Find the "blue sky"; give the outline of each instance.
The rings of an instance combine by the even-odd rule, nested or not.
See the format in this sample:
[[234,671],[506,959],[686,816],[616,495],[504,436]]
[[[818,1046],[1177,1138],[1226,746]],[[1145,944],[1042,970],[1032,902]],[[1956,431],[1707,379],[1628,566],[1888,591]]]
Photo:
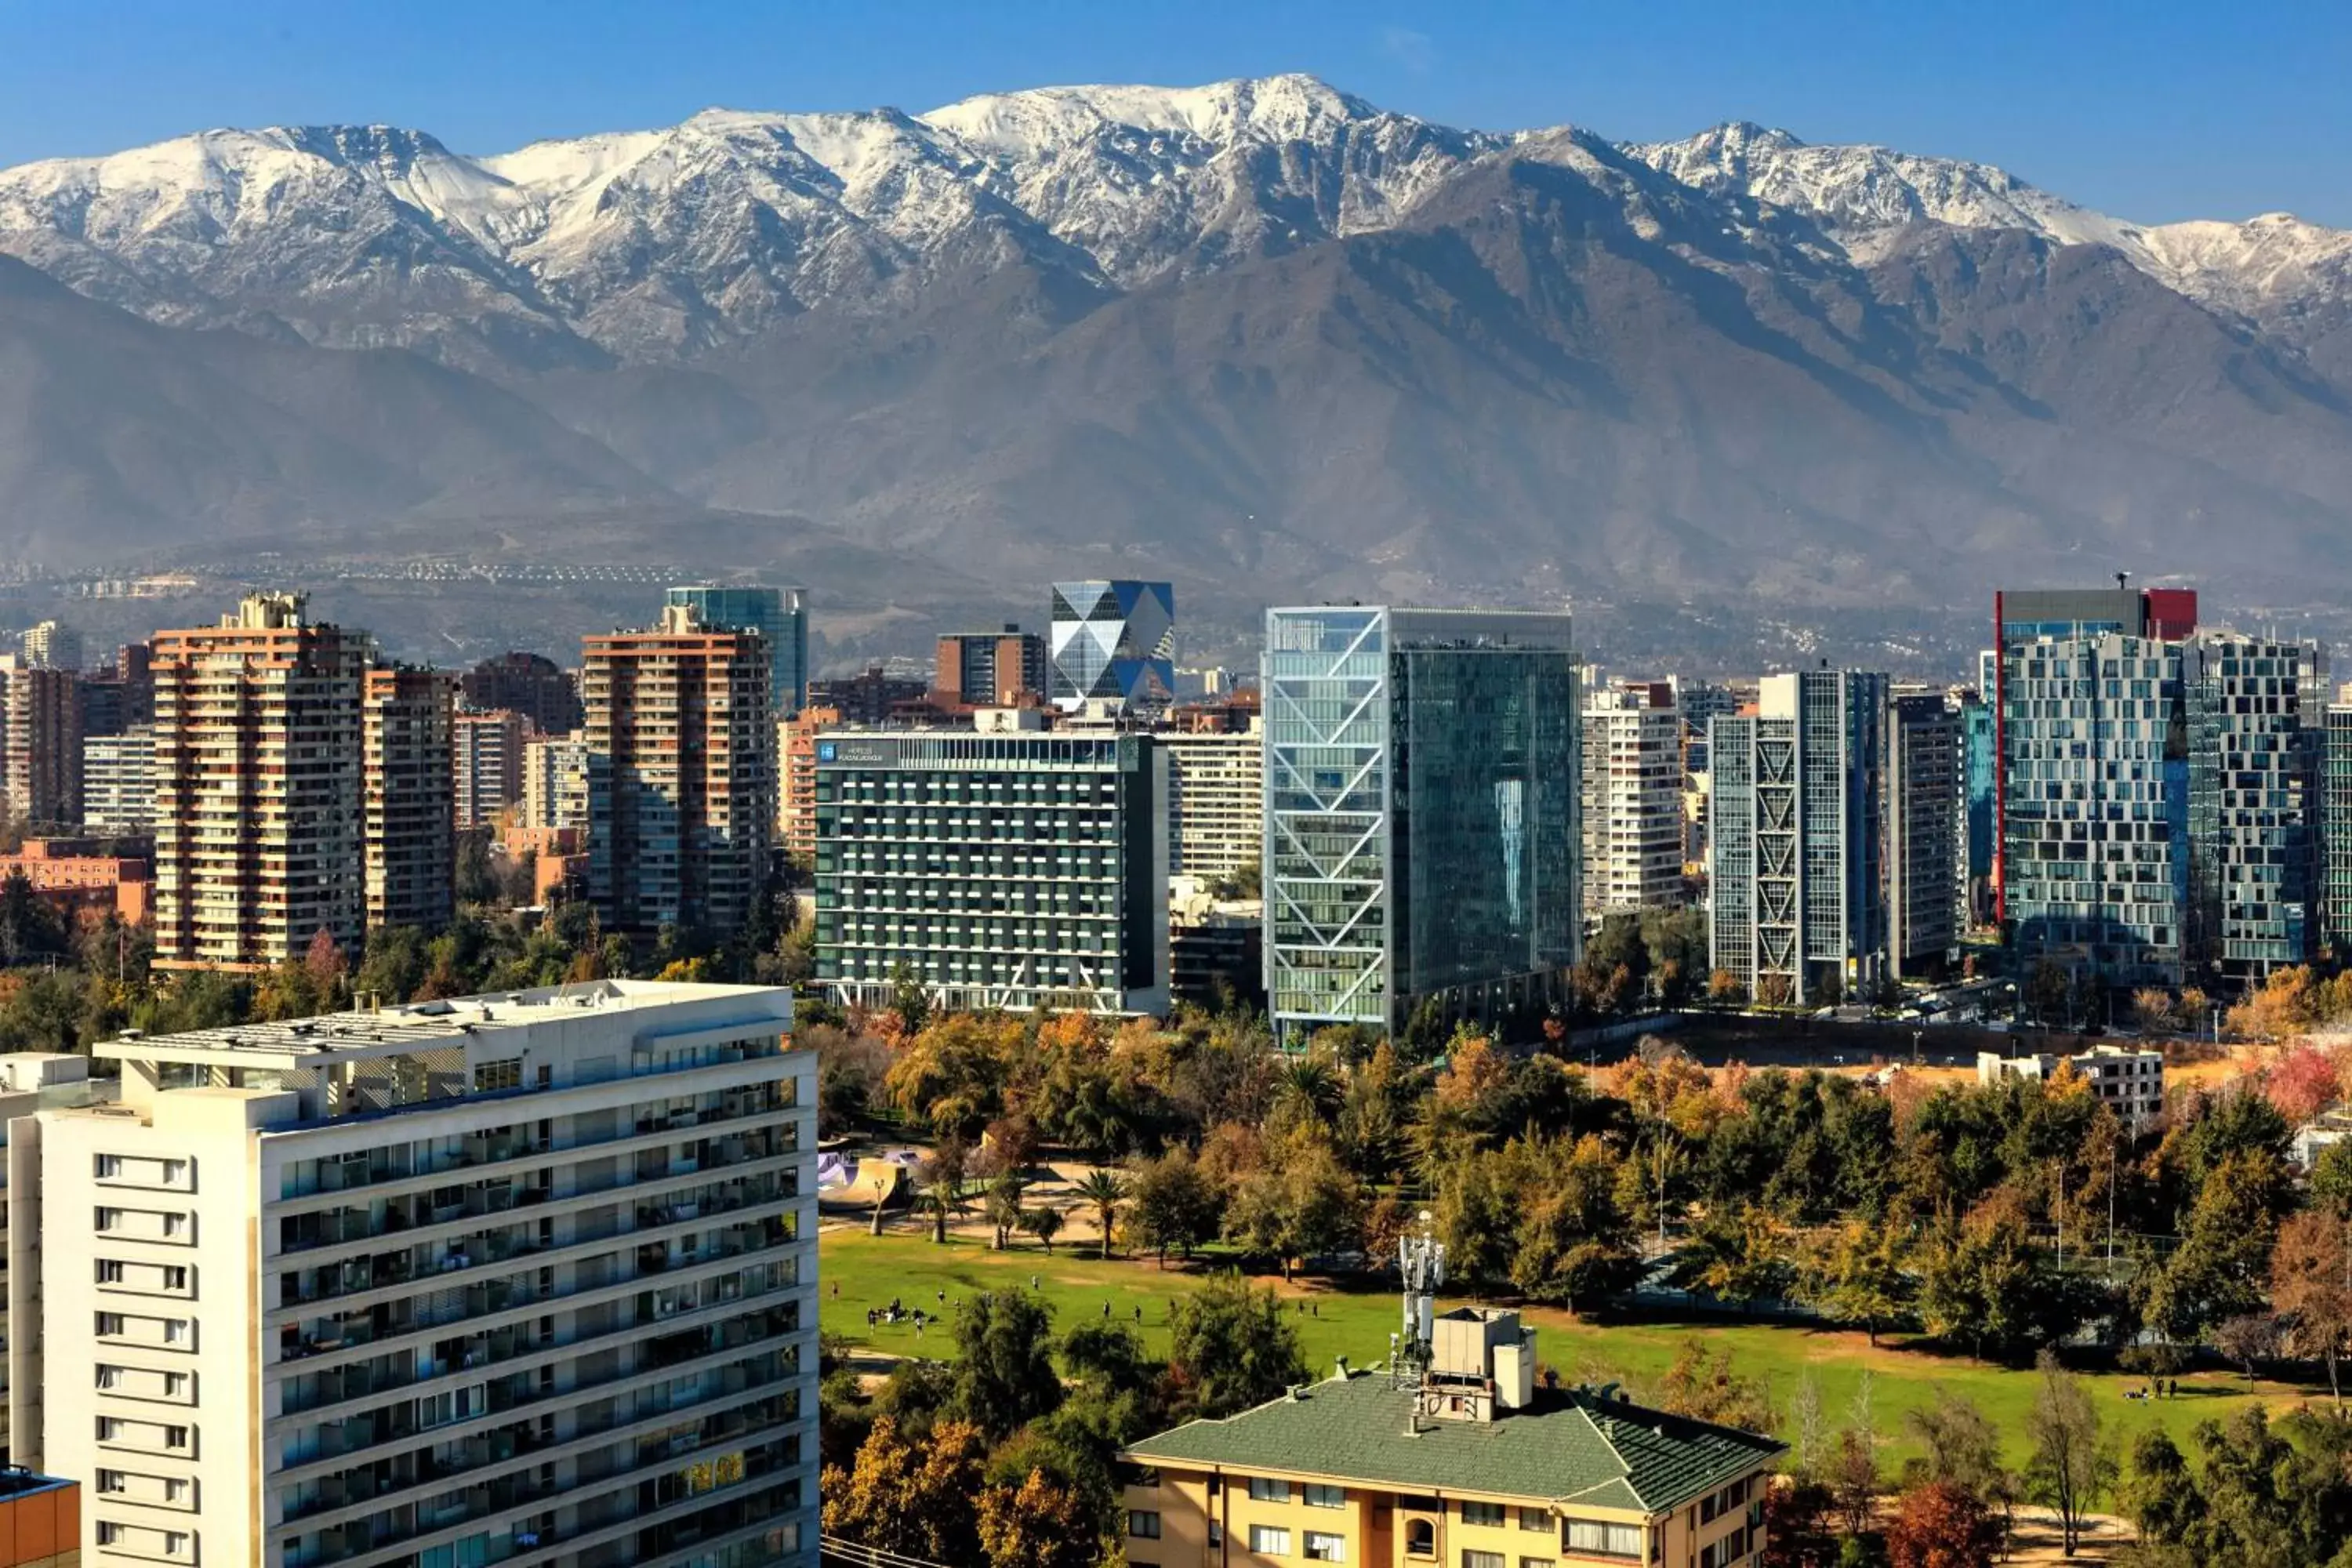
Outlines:
[[1862,140],[1996,163],[2075,200],[2146,222],[2291,209],[2320,222],[2352,225],[2352,0],[1457,0],[1446,5],[1028,0],[880,0],[396,1],[0,0],[0,163],[116,149],[213,125],[376,120],[426,129],[461,151],[499,151],[538,137],[669,122],[713,103],[752,109],[927,108],[976,92],[1087,79],[1193,82],[1288,69],[1307,70],[1384,106],[1454,123],[1502,128],[1572,121],[1615,138],[1665,138],[1733,117],[1781,125],[1813,142]]

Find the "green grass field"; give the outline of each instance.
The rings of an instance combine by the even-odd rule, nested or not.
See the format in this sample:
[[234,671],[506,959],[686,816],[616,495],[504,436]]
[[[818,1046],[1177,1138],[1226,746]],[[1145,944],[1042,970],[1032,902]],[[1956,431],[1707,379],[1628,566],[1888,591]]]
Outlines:
[[[1729,1348],[1736,1370],[1763,1385],[1773,1406],[1784,1414],[1801,1378],[1811,1370],[1830,1430],[1843,1425],[1865,1368],[1872,1373],[1874,1412],[1890,1465],[1916,1449],[1904,1428],[1903,1412],[1933,1403],[1945,1389],[1975,1402],[2008,1437],[2013,1463],[2025,1459],[2024,1418],[2033,1395],[2034,1373],[1906,1348],[1892,1340],[1873,1350],[1862,1334],[1777,1325],[1657,1322],[1594,1326],[1540,1307],[1527,1314],[1538,1331],[1538,1355],[1570,1382],[1623,1381],[1640,1395],[1651,1389],[1690,1338]],[[880,1237],[869,1236],[862,1224],[828,1224],[820,1236],[821,1327],[853,1344],[887,1356],[952,1356],[953,1341],[943,1324],[919,1335],[910,1325],[867,1327],[866,1311],[893,1300],[939,1313],[941,1290],[949,1300],[984,1289],[1037,1286],[1055,1308],[1056,1328],[1104,1313],[1140,1325],[1148,1347],[1164,1354],[1173,1299],[1198,1287],[1203,1274],[1118,1257],[1107,1263],[1065,1243],[1049,1255],[1025,1237],[1005,1253],[992,1252],[984,1240],[959,1235],[938,1246],[911,1220],[900,1218]],[[1284,1294],[1307,1310],[1295,1319],[1312,1374],[1328,1375],[1340,1354],[1360,1369],[1383,1360],[1401,1308],[1393,1293],[1335,1289],[1323,1280],[1304,1279]],[[2223,1419],[2254,1397],[2275,1410],[2292,1405],[2308,1391],[2265,1381],[2249,1396],[2244,1381],[2208,1373],[2184,1379],[2177,1400],[2139,1402],[2123,1397],[2141,1378],[2092,1373],[2101,1410],[2126,1449],[2137,1432],[2161,1424],[2187,1448],[2189,1430],[2205,1418]]]

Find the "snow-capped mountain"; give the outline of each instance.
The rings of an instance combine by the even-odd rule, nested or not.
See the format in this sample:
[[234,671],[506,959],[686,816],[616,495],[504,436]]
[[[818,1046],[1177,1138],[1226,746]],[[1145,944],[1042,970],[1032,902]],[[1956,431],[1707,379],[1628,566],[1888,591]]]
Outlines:
[[1925,223],[1967,229],[2021,229],[2055,242],[2110,246],[2143,270],[2199,302],[2238,315],[2308,348],[2343,329],[2352,312],[2352,235],[2277,213],[2242,222],[2201,221],[2145,226],[2085,208],[1989,164],[1906,153],[1874,145],[1812,145],[1783,131],[1731,121],[1682,141],[1627,146],[1629,153],[1703,191],[1746,195],[1811,216],[1861,264],[1877,260],[1913,226]]
[[[927,112],[774,114],[711,110],[667,129],[598,134],[469,158],[422,132],[381,126],[214,131],[111,156],[47,161],[0,172],[0,247],[94,297],[166,322],[234,326],[336,346],[419,345],[456,363],[550,365],[688,355],[814,309],[899,310],[943,283],[1018,263],[1104,293],[1391,226],[1470,163],[1508,151],[1591,162],[1605,145],[1582,133],[1460,131],[1381,110],[1307,76],[1287,75],[1182,89],[1118,86],[1053,88],[977,97]],[[1733,122],[1681,142],[1625,147],[1633,157],[1709,197],[1748,197],[1812,219],[1858,264],[1876,260],[1908,225],[2023,229],[2063,244],[2106,244],[2190,298],[2308,338],[2336,328],[2352,295],[2352,236],[2276,216],[2242,224],[2136,225],[2084,208],[1990,166],[1866,146],[1810,146],[1784,132]]]
[[600,536],[761,552],[788,514],[827,538],[1023,584],[1068,572],[1167,574],[1239,596],[1766,594],[1812,605],[1946,596],[1992,564],[2252,574],[2290,592],[2352,590],[2352,236],[2289,218],[2143,226],[2084,208],[1990,166],[1727,125],[1681,142],[1624,147],[1577,128],[1474,132],[1380,110],[1307,76],[1188,88],[1078,87],[982,96],[919,114],[702,112],[680,123],[467,156],[419,132],[376,126],[210,132],[130,153],[0,169],[0,548],[112,554],[142,539],[365,536],[404,523],[449,537],[490,517],[599,520]]

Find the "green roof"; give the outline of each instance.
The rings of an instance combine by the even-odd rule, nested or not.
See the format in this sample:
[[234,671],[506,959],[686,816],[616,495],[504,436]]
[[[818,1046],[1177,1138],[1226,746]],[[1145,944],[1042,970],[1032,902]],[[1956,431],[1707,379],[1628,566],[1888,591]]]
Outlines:
[[1416,1436],[1407,1431],[1415,1396],[1378,1373],[1360,1373],[1301,1388],[1297,1394],[1222,1420],[1198,1420],[1129,1446],[1125,1456],[1135,1463],[1328,1477],[1412,1492],[1436,1491],[1555,1500],[1660,1516],[1704,1496],[1782,1453],[1785,1446],[1762,1436],[1680,1417],[1579,1390],[1538,1390],[1531,1408],[1502,1414],[1491,1423],[1425,1417]]

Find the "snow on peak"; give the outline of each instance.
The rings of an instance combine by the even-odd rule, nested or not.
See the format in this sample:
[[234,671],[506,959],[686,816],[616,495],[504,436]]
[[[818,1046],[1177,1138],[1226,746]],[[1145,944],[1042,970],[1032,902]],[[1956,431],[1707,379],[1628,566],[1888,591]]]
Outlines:
[[1293,73],[1255,79],[1237,79],[1195,88],[1103,85],[1045,88],[974,97],[929,111],[919,118],[994,156],[1031,158],[1081,143],[1114,128],[1193,137],[1224,145],[1246,136],[1285,140],[1317,140],[1325,126],[1376,118],[1381,111],[1309,75]]

